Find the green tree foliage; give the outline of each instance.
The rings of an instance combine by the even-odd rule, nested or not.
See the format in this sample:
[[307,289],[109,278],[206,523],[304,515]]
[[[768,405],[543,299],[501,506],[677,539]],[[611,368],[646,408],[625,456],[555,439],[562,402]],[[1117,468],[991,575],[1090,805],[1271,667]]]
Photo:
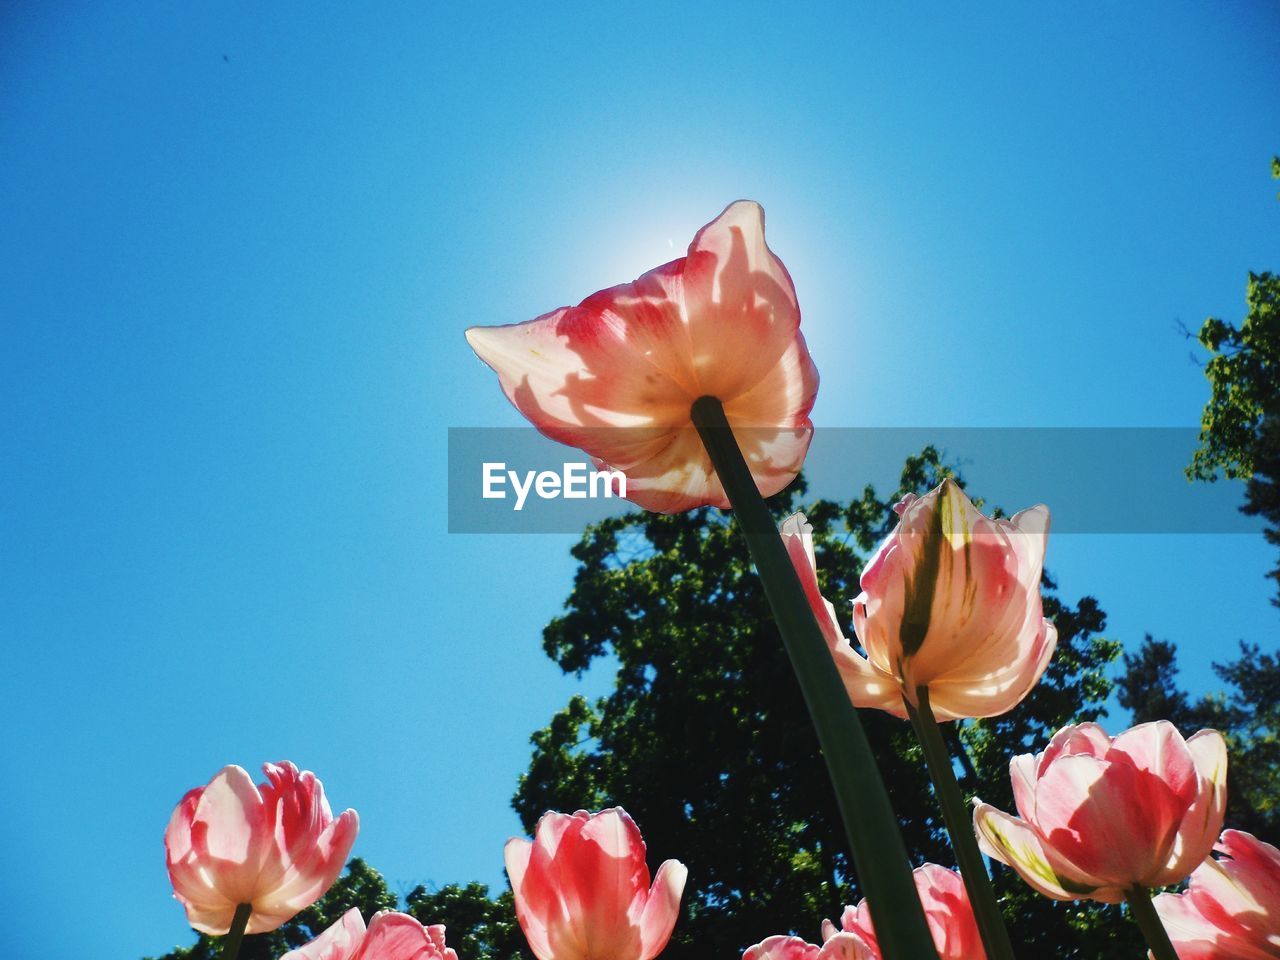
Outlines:
[[[308,942],[336,921],[351,908],[359,908],[366,920],[378,911],[395,908],[398,898],[388,887],[380,874],[357,857],[348,863],[346,871],[319,901],[276,930],[269,933],[245,937],[239,956],[241,960],[277,960],[284,953]],[[180,947],[154,960],[216,960],[220,955],[221,939],[201,934],[195,944],[186,948]]]
[[1117,684],[1118,703],[1132,711],[1136,722],[1167,718],[1187,734],[1209,726],[1222,731],[1227,738],[1230,754],[1226,824],[1275,842],[1280,836],[1280,656],[1264,653],[1257,645],[1241,643],[1238,659],[1212,665],[1215,673],[1226,686],[1226,692],[1194,700],[1177,686],[1176,650],[1172,643],[1147,636],[1139,650],[1124,656],[1124,672]]
[[[1194,479],[1213,480],[1219,475],[1246,480],[1244,513],[1262,517],[1267,523],[1265,535],[1269,542],[1280,547],[1280,336],[1280,275],[1250,272],[1246,292],[1247,314],[1238,327],[1217,318],[1207,318],[1199,333],[1199,342],[1213,354],[1204,369],[1212,391],[1202,417],[1200,442],[1187,473]],[[1277,592],[1273,602],[1280,606],[1280,564],[1268,576],[1276,581]],[[1280,180],[1280,158],[1272,158],[1272,176]]]
[[419,885],[406,898],[406,911],[425,925],[440,923],[446,926],[447,943],[458,952],[460,960],[533,960],[516,919],[513,897],[509,890],[492,900],[485,884],[474,882],[464,885],[448,885],[433,893]]
[[[544,649],[566,672],[580,673],[599,660],[617,665],[615,690],[595,703],[576,696],[533,737],[534,755],[513,804],[530,832],[543,811],[624,805],[642,826],[653,863],[676,856],[690,868],[684,915],[666,955],[671,960],[739,956],[743,948],[772,934],[793,931],[814,941],[822,918],[835,918],[858,894],[826,773],[807,712],[739,534],[725,514],[705,508],[680,515],[632,514],[591,526],[573,551],[580,564],[566,611],[544,631]],[[1090,597],[1071,605],[1049,594],[1046,605],[1059,630],[1059,649],[1045,680],[1019,708],[1004,718],[963,724],[957,731],[970,753],[963,788],[1012,810],[1007,765],[1011,755],[1039,748],[1062,724],[1099,717],[1109,686],[1103,670],[1118,654],[1117,644],[1098,636],[1105,617]],[[871,489],[848,505],[822,500],[804,507],[813,527],[823,590],[846,625],[863,561],[894,520],[890,505],[907,491],[924,492],[948,473],[935,449],[907,462],[899,491],[885,501]],[[1134,930],[1086,905],[1056,904],[1033,894],[1007,870],[997,880],[1009,897],[1015,935],[1028,945],[1044,945],[1056,957],[1136,956],[1142,953]],[[954,865],[908,723],[868,710],[863,715],[914,859]],[[798,506],[805,490],[801,481],[770,503],[777,518]]]

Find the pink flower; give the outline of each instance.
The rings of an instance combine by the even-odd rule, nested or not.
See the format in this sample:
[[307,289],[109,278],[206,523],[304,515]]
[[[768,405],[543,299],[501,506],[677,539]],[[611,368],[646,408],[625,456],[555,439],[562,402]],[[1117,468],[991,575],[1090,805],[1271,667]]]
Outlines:
[[847,932],[836,932],[832,930],[822,946],[809,943],[798,937],[777,935],[769,937],[744,951],[742,960],[880,960],[879,954],[855,933]]
[[547,437],[585,451],[600,466],[626,474],[625,496],[649,510],[672,513],[707,504],[728,507],[726,496],[690,419],[692,402],[707,395],[720,399],[761,492],[767,496],[782,490],[799,472],[813,432],[809,416],[819,380],[799,329],[800,314],[791,277],[765,243],[763,210],[752,201],[737,201],[696,234],[685,257],[656,268],[635,281],[594,293],[575,307],[564,307],[522,324],[468,329],[466,338],[478,356],[494,370],[508,399]]
[[280,960],[458,960],[457,952],[445,945],[445,927],[441,925],[424,926],[412,917],[402,913],[382,911],[374,915],[367,929],[358,909],[353,908],[310,943],[283,955]]
[[1141,724],[1112,739],[1094,722],[1062,728],[1041,754],[1016,756],[1010,764],[1013,793],[1020,820],[981,802],[975,810],[975,830],[984,853],[1013,867],[1029,885],[1045,895],[1060,900],[1085,899],[1119,903],[1130,889],[1160,887],[1180,882],[1208,855],[1221,828],[1225,809],[1227,756],[1224,738],[1216,730],[1202,730],[1186,741],[1167,720]]
[[537,960],[651,960],[666,946],[676,921],[687,871],[677,860],[663,862],[651,887],[645,845],[637,827],[624,810],[616,807],[592,815],[582,810],[571,815],[549,812],[539,820],[533,841],[513,837],[505,847],[505,862],[514,895],[519,922]]
[[[925,912],[927,922],[940,960],[985,960],[986,956],[977,925],[961,876],[956,872],[934,864],[926,864],[913,871],[915,885]],[[872,951],[869,955],[879,960],[880,954],[867,903],[864,898],[857,906],[846,907],[840,920],[843,932],[856,934]],[[831,921],[823,921],[823,938],[828,942],[839,934]]]
[[853,625],[867,656],[858,654],[841,632],[832,607],[818,590],[811,530],[802,513],[791,516],[782,525],[783,538],[853,703],[905,717],[904,696],[914,705],[920,688],[927,687],[932,711],[938,720],[995,716],[1011,710],[1032,690],[1047,666],[1058,639],[1054,625],[1043,617],[1039,588],[1049,523],[1048,509],[1041,504],[1006,520],[985,518],[950,478],[923,497],[909,495],[894,508],[901,518],[861,572],[862,593],[854,600]]
[[272,931],[321,897],[341,872],[358,831],[358,815],[350,809],[334,820],[320,781],[309,771],[300,772],[288,761],[263,766],[268,782],[257,787],[244,769],[234,765],[223,768],[207,785],[188,791],[173,812],[165,836],[167,866],[177,899],[184,904],[190,925],[202,932],[218,936],[228,933],[237,905],[252,904],[247,933]]
[[1153,902],[1181,960],[1278,960],[1280,956],[1280,850],[1242,831],[1224,830],[1215,849],[1225,856],[1207,859],[1191,873],[1189,890],[1181,895],[1161,894]]

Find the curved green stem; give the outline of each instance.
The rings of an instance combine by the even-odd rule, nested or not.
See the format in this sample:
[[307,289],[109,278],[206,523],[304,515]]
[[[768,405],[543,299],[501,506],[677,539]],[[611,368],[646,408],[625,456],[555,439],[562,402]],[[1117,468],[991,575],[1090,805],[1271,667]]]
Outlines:
[[221,955],[222,960],[235,960],[238,955],[252,911],[252,904],[244,903],[237,906],[230,928],[222,944]]
[[1155,960],[1180,960],[1154,907],[1148,890],[1138,887],[1126,892],[1126,900],[1134,919],[1141,930]]
[[973,822],[955,777],[951,756],[930,706],[927,687],[920,687],[917,693],[918,704],[914,706],[904,698],[905,705],[923,751],[934,789],[977,923],[988,960],[1013,960],[1014,953],[973,829]]
[[937,956],[914,885],[905,845],[869,743],[832,660],[831,655],[773,519],[751,475],[718,399],[703,396],[692,405],[692,418],[733,509],[735,518],[744,536],[810,712],[835,790],[859,882],[866,894],[884,960],[934,960]]

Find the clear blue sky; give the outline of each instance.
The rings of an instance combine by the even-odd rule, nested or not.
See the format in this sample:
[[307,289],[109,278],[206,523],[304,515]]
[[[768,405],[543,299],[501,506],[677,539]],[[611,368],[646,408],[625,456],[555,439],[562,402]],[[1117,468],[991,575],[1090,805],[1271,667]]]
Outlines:
[[[289,757],[321,773],[336,806],[357,806],[365,824],[355,847],[397,886],[500,878],[502,841],[518,827],[506,804],[529,753],[526,737],[577,689],[599,690],[606,678],[564,679],[541,653],[539,629],[565,599],[573,569],[567,536],[449,536],[444,529],[446,427],[519,423],[460,333],[467,325],[523,320],[679,255],[696,228],[741,195],[766,205],[770,240],[793,272],[822,383],[814,417],[820,425],[1194,425],[1207,390],[1175,325],[1242,313],[1245,270],[1280,267],[1280,209],[1266,164],[1280,146],[1278,17],[1272,4],[941,8],[915,14],[843,4],[435,5],[139,4],[8,4],[0,17],[0,697],[7,954],[37,960],[82,956],[129,960],[191,939],[165,878],[160,835],[173,802],[223,764]],[[1048,559],[1068,595],[1096,592],[1125,642],[1149,630],[1177,640],[1192,684],[1238,639],[1275,637],[1263,574],[1274,558],[1257,537],[1071,537],[1051,541]]]

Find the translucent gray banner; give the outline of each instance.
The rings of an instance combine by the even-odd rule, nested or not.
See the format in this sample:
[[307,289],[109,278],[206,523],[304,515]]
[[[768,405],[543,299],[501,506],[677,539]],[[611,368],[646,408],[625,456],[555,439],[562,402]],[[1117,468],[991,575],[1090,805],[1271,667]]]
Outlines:
[[[1050,506],[1054,533],[1173,533],[1258,534],[1263,523],[1239,512],[1244,487],[1239,482],[1190,483],[1183,472],[1198,441],[1196,428],[823,428],[816,431],[804,467],[810,496],[846,501],[859,496],[869,482],[883,496],[895,489],[905,459],[932,444],[963,474],[967,493],[1009,513],[1040,502]],[[450,428],[448,440],[448,528],[450,533],[579,533],[589,523],[638,508],[617,496],[618,478],[595,477],[591,460],[579,450],[552,442],[531,428]],[[744,446],[752,444],[750,433],[741,438]]]

